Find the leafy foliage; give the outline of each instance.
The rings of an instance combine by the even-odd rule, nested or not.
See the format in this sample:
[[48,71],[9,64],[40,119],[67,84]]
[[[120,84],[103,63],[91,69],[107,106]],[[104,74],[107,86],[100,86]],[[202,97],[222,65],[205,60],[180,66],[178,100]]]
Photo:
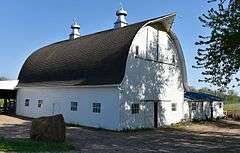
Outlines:
[[[200,68],[204,69],[202,73],[205,77],[199,81],[210,83],[221,88],[228,88],[234,79],[238,82],[237,85],[233,85],[233,87],[240,86],[239,80],[237,73],[239,72],[240,64],[240,11],[240,0],[233,1],[223,0],[219,0],[218,6],[216,9],[212,8],[208,10],[207,14],[203,14],[199,19],[203,24],[203,27],[210,28],[211,32],[210,36],[199,36],[199,41],[195,44],[201,46],[197,52],[196,60],[196,64],[195,68]],[[208,2],[218,1],[216,0],[212,0]]]
[[197,92],[207,93],[213,95],[220,97],[224,99],[224,109],[227,110],[236,110],[240,112],[240,97],[234,90],[230,90],[227,92],[222,92],[218,90],[212,90],[208,88],[204,87],[206,88],[197,89],[192,87],[190,87],[190,91]]
[[8,80],[8,78],[4,77],[0,77],[0,81]]

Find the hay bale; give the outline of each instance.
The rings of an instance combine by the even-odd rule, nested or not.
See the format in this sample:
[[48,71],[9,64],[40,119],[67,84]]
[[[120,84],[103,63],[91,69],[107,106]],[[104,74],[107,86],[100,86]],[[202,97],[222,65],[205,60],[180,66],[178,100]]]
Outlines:
[[64,119],[62,114],[60,114],[58,115],[45,117],[41,117],[33,120],[32,123],[30,134],[31,139],[36,140],[44,140],[57,142],[61,142],[65,141],[65,136],[66,132]]

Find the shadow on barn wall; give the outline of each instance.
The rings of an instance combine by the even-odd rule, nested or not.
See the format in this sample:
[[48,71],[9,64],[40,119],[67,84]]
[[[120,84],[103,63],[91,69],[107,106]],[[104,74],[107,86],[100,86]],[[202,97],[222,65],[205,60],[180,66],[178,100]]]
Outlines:
[[[169,97],[174,96],[174,95],[169,88],[174,88],[174,90],[183,90],[183,80],[181,74],[179,74],[181,71],[178,55],[172,48],[176,48],[170,40],[168,41],[167,46],[170,48],[164,48],[171,53],[168,55],[163,54],[160,47],[158,46],[158,39],[157,35],[154,35],[154,40],[148,45],[150,46],[145,57],[141,57],[141,55],[136,55],[133,46],[132,46],[128,56],[128,60],[126,68],[125,77],[122,84],[122,89],[120,98],[122,102],[120,107],[122,112],[120,117],[121,119],[121,124],[125,126],[122,127],[135,128],[135,127],[142,128],[148,128],[154,126],[154,102],[158,102],[158,126],[162,125],[166,122],[166,118],[165,113],[166,111],[164,107],[165,103],[169,102]],[[134,103],[140,103],[140,114],[131,114],[131,105]],[[172,58],[174,54],[176,56],[175,63],[177,66],[171,65]],[[177,79],[177,84],[172,84],[172,79]],[[167,61],[166,63],[170,63],[170,65],[161,63]],[[159,47],[159,55],[156,53]],[[158,58],[155,57],[158,56]]]

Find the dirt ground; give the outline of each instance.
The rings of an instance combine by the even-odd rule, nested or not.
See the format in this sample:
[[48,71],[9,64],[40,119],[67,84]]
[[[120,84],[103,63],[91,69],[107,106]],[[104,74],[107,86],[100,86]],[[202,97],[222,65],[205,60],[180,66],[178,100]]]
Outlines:
[[[88,153],[116,153],[114,152],[123,153],[149,153],[154,152],[172,153],[176,152],[181,153],[194,153],[198,152],[207,153],[205,152],[214,153],[230,153],[228,152],[236,153],[240,152],[240,125],[232,125],[228,123],[216,122],[211,123],[207,122],[208,123],[195,123],[189,126],[183,126],[175,128],[162,128],[150,130],[143,130],[135,132],[113,132],[109,131],[78,127],[67,127],[67,141],[75,145],[76,149],[74,152]],[[0,115],[0,137],[16,138],[25,138],[29,137],[29,129],[32,122],[23,118]]]

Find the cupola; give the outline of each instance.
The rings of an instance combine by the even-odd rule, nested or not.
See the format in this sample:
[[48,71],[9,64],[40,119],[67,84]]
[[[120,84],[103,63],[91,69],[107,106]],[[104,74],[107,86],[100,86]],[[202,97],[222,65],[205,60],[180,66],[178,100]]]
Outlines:
[[73,24],[71,26],[72,31],[70,35],[69,34],[69,39],[75,39],[79,37],[80,37],[80,27],[78,23],[74,20]]
[[116,11],[117,20],[114,24],[114,28],[116,28],[114,29],[124,27],[128,25],[128,24],[125,18],[127,15],[127,11],[124,10],[122,6],[120,9]]

